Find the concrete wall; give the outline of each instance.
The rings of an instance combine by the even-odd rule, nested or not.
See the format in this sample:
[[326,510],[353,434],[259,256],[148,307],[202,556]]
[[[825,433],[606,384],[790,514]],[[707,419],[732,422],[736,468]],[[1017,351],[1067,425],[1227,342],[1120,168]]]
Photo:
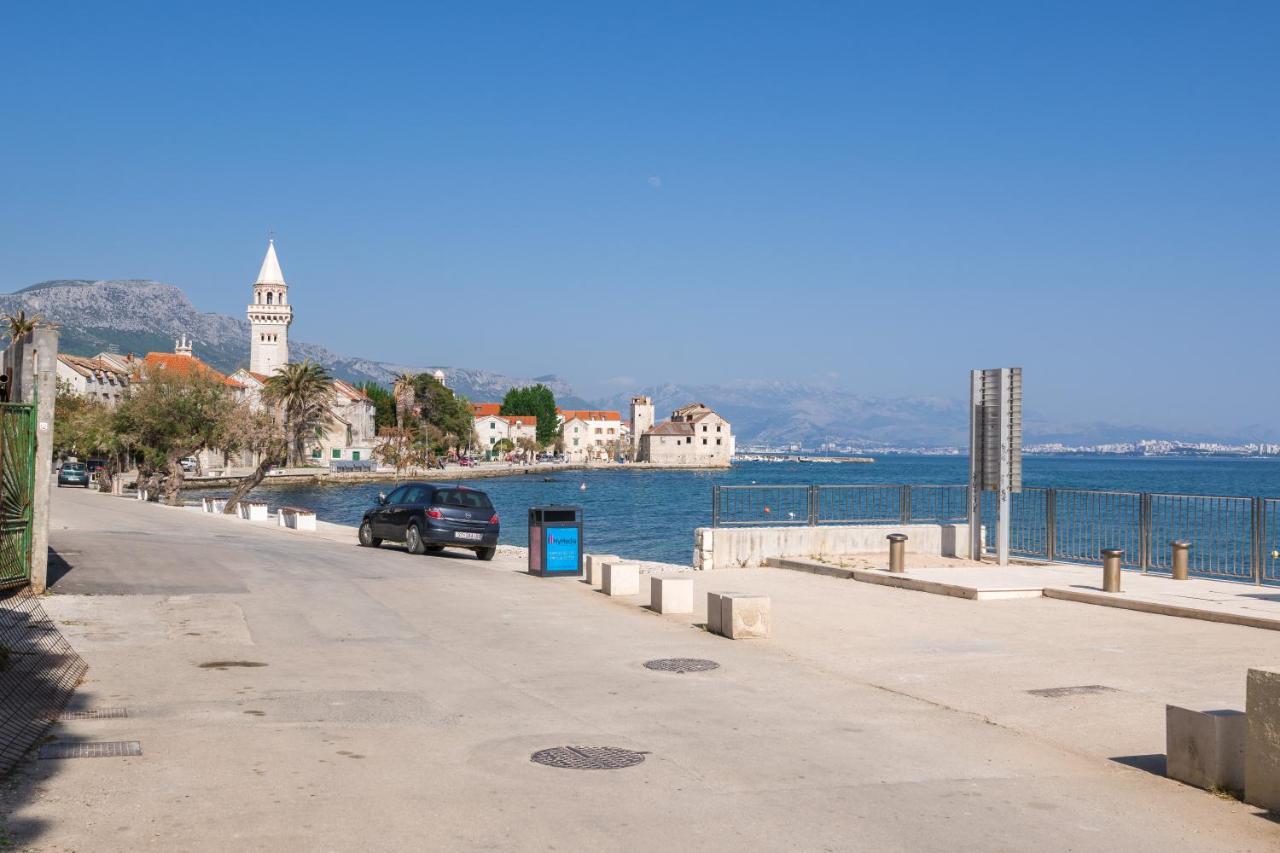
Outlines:
[[968,558],[968,526],[964,524],[899,524],[895,525],[805,526],[732,528],[698,528],[695,532],[693,568],[700,569],[759,567],[770,557],[832,557],[856,553],[888,552],[886,536],[893,532],[908,535],[908,552]]

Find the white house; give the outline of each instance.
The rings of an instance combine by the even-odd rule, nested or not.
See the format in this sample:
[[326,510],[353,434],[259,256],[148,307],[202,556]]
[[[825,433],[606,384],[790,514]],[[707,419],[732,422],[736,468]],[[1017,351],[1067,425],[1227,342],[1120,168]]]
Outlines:
[[128,370],[105,358],[105,354],[93,358],[59,354],[56,366],[57,381],[76,395],[100,401],[114,407],[127,395],[130,375]]
[[565,454],[572,462],[605,461],[622,449],[625,436],[620,414],[615,411],[593,410],[558,410],[559,426],[564,443]]
[[519,415],[500,415],[500,403],[480,403],[472,405],[474,422],[473,426],[476,446],[480,451],[491,452],[495,444],[504,439],[509,440],[513,446],[518,446],[520,439],[537,440],[537,416]]
[[[729,422],[702,403],[694,403],[673,411],[670,421],[655,424],[638,436],[638,461],[664,465],[699,467],[724,467],[729,465],[734,452],[734,441]],[[652,403],[646,398],[639,397],[632,400],[632,424],[652,422]]]

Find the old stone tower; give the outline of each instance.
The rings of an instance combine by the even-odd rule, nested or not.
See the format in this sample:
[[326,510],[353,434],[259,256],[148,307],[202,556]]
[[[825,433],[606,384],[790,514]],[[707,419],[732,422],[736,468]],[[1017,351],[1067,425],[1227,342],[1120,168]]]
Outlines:
[[250,368],[251,372],[269,376],[289,362],[288,328],[292,321],[292,309],[287,300],[288,287],[284,279],[274,246],[274,241],[270,240],[257,280],[253,286],[253,301],[248,307],[247,315],[252,328]]
[[630,406],[631,432],[631,441],[633,449],[638,453],[640,446],[640,440],[644,433],[654,426],[654,406],[650,397],[643,396],[631,397]]

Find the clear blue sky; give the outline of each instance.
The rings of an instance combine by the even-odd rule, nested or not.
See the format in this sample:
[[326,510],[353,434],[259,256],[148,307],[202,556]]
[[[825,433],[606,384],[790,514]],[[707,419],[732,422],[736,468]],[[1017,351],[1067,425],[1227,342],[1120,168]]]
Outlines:
[[1280,422],[1280,56],[1280,3],[699,3],[342,4],[11,4],[0,32],[0,163],[0,289],[52,278],[155,278],[181,285],[200,309],[241,315],[271,228],[298,312],[294,335],[346,353],[414,363],[481,367],[521,375],[557,372],[591,395],[662,381],[695,383],[754,378],[826,382],[870,394],[962,396],[968,368],[1018,363],[1026,369],[1029,404],[1048,417],[1208,428]]

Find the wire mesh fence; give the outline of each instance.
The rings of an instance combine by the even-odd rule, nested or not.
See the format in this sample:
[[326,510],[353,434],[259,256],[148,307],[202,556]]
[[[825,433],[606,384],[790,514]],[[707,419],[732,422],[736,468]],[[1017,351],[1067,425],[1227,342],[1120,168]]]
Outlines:
[[[1123,549],[1122,565],[1128,568],[1156,572],[1171,572],[1174,540],[1190,542],[1189,567],[1191,575],[1280,584],[1280,498],[1167,494],[1027,487],[1011,496],[1010,554],[1036,560],[1099,564],[1102,549]],[[745,526],[853,524],[966,523],[968,508],[968,488],[962,485],[863,484],[857,485],[713,486],[713,526]],[[995,550],[996,502],[992,493],[983,493],[981,507],[985,548]]]

